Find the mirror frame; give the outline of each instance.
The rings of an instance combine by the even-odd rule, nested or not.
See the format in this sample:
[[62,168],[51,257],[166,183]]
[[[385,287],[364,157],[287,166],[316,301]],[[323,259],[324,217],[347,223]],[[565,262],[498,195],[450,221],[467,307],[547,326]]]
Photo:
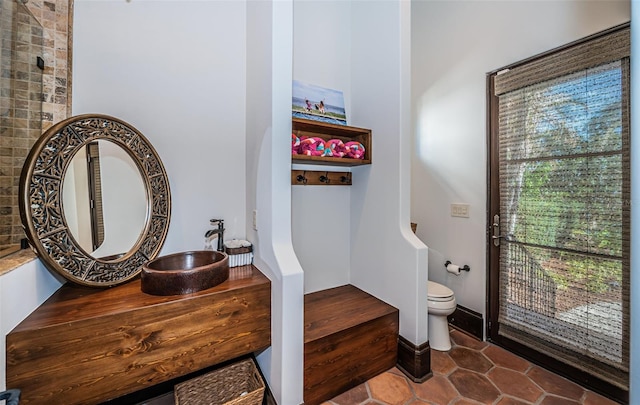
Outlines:
[[[51,127],[35,143],[25,161],[19,185],[19,206],[22,223],[30,243],[47,268],[80,285],[94,287],[111,287],[133,279],[141,272],[144,264],[158,255],[166,238],[170,222],[171,202],[168,177],[157,152],[142,134],[126,122],[107,115],[95,114],[85,114],[68,118]],[[95,258],[81,248],[71,233],[65,218],[62,203],[62,183],[72,158],[76,152],[91,142],[102,139],[110,141],[122,147],[134,161],[140,171],[146,189],[147,201],[147,211],[144,228],[135,245],[126,253],[112,260],[103,260]]]

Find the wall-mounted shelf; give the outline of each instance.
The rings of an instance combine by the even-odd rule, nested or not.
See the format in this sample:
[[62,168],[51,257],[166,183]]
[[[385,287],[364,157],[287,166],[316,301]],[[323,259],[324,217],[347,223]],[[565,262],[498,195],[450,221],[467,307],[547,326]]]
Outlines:
[[296,136],[319,137],[325,140],[335,139],[339,139],[346,143],[350,141],[355,141],[359,142],[363,145],[365,150],[364,159],[359,159],[298,155],[292,155],[292,162],[299,164],[331,165],[334,166],[354,166],[371,164],[372,148],[372,143],[371,130],[362,128],[332,124],[316,121],[296,118],[292,118],[292,131]]

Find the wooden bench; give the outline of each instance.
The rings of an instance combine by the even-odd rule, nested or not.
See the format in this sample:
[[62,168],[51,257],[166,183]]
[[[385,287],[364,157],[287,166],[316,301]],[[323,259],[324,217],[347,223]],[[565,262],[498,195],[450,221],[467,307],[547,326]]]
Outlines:
[[332,398],[391,368],[396,365],[399,327],[399,313],[397,309],[350,284],[308,294],[304,298],[304,401],[305,405],[315,405]]

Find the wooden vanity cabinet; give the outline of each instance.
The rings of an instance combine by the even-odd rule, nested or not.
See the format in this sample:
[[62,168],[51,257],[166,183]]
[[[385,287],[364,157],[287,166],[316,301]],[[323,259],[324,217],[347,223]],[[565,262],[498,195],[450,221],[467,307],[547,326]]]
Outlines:
[[113,288],[100,290],[66,284],[7,335],[6,386],[22,390],[21,404],[97,404],[248,354],[258,352],[271,345],[271,294],[270,281],[253,265],[231,268],[229,279],[215,287],[188,295],[174,296],[155,296],[142,293],[139,279]]

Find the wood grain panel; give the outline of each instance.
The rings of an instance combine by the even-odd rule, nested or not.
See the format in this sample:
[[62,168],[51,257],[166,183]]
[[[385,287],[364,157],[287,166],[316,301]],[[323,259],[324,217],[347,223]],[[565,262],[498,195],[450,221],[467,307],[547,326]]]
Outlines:
[[304,338],[306,342],[318,339],[341,330],[347,329],[365,322],[388,314],[397,312],[397,309],[389,305],[367,293],[351,285],[346,285],[338,287],[320,291],[305,295],[304,300],[305,309],[304,313],[305,331]]
[[304,391],[305,405],[316,405],[352,388],[396,365],[399,321],[398,310],[353,286],[349,285],[305,295]]
[[415,382],[421,383],[429,379],[432,375],[430,359],[431,349],[428,341],[418,346],[409,341],[401,336],[399,336],[398,345],[398,355],[397,368]]
[[484,340],[483,325],[483,318],[481,314],[458,304],[454,312],[447,317],[449,324],[475,337],[479,340]]
[[22,389],[21,404],[94,404],[145,388],[227,360],[263,349],[270,345],[270,281],[254,268],[246,278],[233,277],[213,288],[189,295],[168,297],[151,296],[141,292],[139,280],[107,290],[97,290],[65,285],[7,336],[7,386]]

